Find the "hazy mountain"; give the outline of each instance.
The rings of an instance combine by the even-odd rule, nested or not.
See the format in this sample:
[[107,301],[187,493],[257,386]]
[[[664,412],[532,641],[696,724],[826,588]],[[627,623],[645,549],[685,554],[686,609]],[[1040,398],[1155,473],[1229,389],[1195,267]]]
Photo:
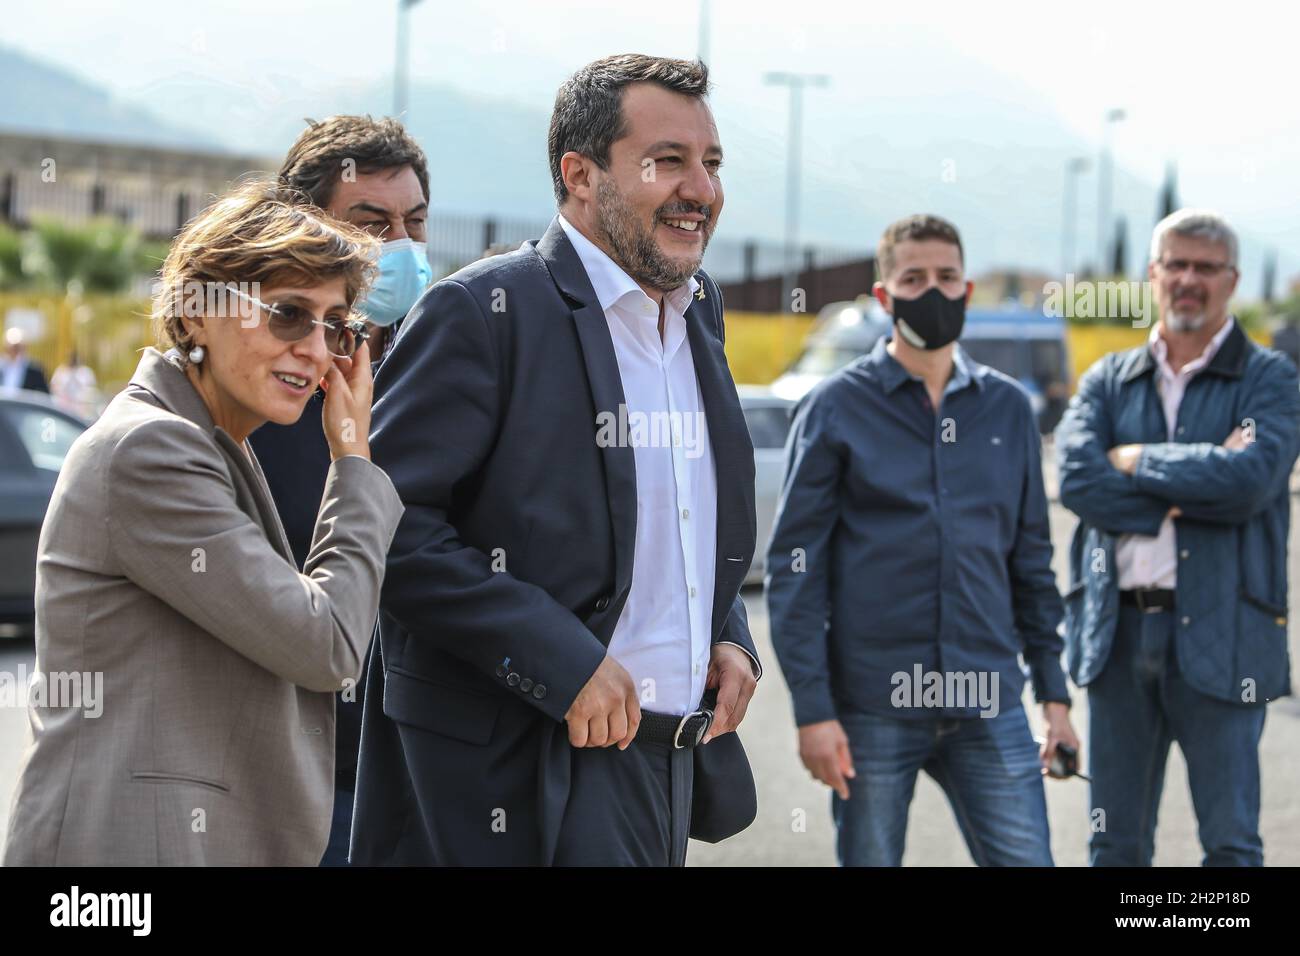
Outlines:
[[0,47],[0,88],[7,92],[0,104],[0,128],[18,132],[47,134],[86,139],[214,149],[223,147],[222,137],[202,132],[186,123],[165,119],[145,105],[119,98],[68,71],[6,47]]
[[[928,210],[954,219],[966,239],[968,267],[974,274],[992,268],[1061,269],[1063,169],[1070,156],[1096,157],[1095,147],[1073,134],[1034,89],[1013,85],[977,61],[962,63],[962,87],[950,89],[887,83],[888,76],[916,76],[903,52],[881,50],[873,61],[871,82],[851,87],[832,109],[810,95],[805,115],[802,236],[806,242],[867,253],[887,222],[909,213]],[[80,137],[206,147],[265,157],[281,156],[309,118],[342,112],[386,114],[392,108],[389,83],[313,85],[274,72],[240,73],[223,80],[185,73],[114,96],[66,71],[0,46],[0,83],[8,94],[0,108],[0,127]],[[405,123],[428,153],[434,209],[542,221],[553,212],[545,151],[546,109],[418,81],[413,84]],[[726,151],[726,209],[715,252],[749,237],[768,241],[759,271],[777,272],[783,224],[786,156],[784,98],[776,92],[758,102],[731,97],[724,88],[713,100]],[[1128,221],[1129,272],[1138,273],[1156,211],[1159,187],[1116,169],[1112,212]],[[1080,181],[1075,266],[1096,261],[1096,178],[1091,172]],[[1254,295],[1265,247],[1243,234],[1243,293]]]
[[[548,115],[508,101],[478,96],[446,86],[414,83],[404,123],[427,153],[435,208],[529,219],[546,218],[553,212],[545,152]],[[132,102],[147,103],[163,117],[220,117],[219,124],[208,124],[226,148],[252,155],[281,156],[304,128],[306,118],[320,119],[337,113],[389,114],[392,106],[391,86],[384,84],[308,90],[292,78],[271,74],[222,82],[194,75],[180,76],[128,92]]]

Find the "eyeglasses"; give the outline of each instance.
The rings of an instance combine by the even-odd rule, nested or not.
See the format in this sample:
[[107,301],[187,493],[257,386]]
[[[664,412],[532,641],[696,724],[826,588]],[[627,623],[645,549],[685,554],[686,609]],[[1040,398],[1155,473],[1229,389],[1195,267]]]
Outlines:
[[365,321],[360,319],[340,320],[318,320],[306,309],[291,303],[273,303],[264,307],[270,315],[267,322],[268,328],[278,339],[289,342],[298,341],[311,334],[313,326],[323,326],[325,330],[324,338],[327,350],[334,357],[350,358],[370,335],[365,330]]
[[255,304],[268,314],[267,327],[278,340],[289,342],[300,341],[312,333],[313,327],[319,325],[325,328],[324,340],[328,352],[335,358],[351,358],[362,343],[370,337],[365,328],[365,321],[359,318],[339,320],[318,320],[307,309],[292,303],[265,303],[241,290],[229,289],[235,294]]
[[1190,269],[1194,271],[1197,276],[1203,278],[1214,278],[1226,270],[1235,270],[1235,266],[1224,262],[1209,262],[1200,260],[1173,259],[1157,261],[1163,271],[1171,275],[1179,275]]

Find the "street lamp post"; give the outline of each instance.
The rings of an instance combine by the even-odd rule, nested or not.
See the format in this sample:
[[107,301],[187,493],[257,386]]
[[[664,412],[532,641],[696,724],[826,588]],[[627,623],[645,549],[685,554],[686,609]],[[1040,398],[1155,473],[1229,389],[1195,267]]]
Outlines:
[[698,33],[697,54],[697,59],[707,64],[710,53],[710,7],[709,0],[700,0]]
[[1112,232],[1109,221],[1112,191],[1111,129],[1113,124],[1126,119],[1126,111],[1115,107],[1106,113],[1103,125],[1103,142],[1099,159],[1098,178],[1098,216],[1097,237],[1098,249],[1097,258],[1098,270],[1104,269],[1109,260],[1109,242]]
[[1062,272],[1063,276],[1071,272],[1074,267],[1075,250],[1074,246],[1076,231],[1078,177],[1089,169],[1090,163],[1086,157],[1076,157],[1067,161],[1065,168],[1065,182],[1063,204],[1062,245]]
[[805,86],[824,87],[829,84],[829,77],[821,74],[770,72],[763,77],[766,84],[787,86],[790,92],[788,126],[788,148],[785,216],[785,236],[783,294],[783,312],[789,307],[798,274],[798,258],[797,251],[799,228],[802,140],[802,94]]
[[421,0],[398,0],[398,10],[394,75],[394,102],[393,113],[394,117],[400,119],[406,111],[408,103],[409,73],[409,10]]

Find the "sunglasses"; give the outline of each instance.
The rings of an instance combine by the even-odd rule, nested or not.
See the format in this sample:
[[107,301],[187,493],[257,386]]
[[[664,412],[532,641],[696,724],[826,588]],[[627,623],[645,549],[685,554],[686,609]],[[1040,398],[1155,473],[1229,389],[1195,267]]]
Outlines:
[[269,329],[278,339],[288,342],[298,341],[310,335],[315,325],[325,327],[325,346],[333,357],[350,358],[370,335],[365,331],[365,321],[360,319],[336,320],[318,320],[307,310],[297,305],[286,303],[273,303],[264,308],[270,313],[267,324]]
[[363,342],[369,338],[369,334],[365,329],[365,321],[360,318],[318,320],[307,308],[291,303],[266,303],[239,290],[229,290],[255,304],[267,314],[267,328],[277,339],[287,342],[300,341],[311,334],[315,326],[325,327],[324,341],[328,352],[335,358],[351,358]]

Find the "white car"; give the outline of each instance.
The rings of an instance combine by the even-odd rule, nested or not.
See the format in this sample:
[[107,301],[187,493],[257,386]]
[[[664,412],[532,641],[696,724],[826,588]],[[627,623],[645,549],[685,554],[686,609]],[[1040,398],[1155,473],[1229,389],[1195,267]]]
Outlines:
[[746,585],[763,583],[764,561],[784,477],[785,446],[795,402],[775,395],[767,386],[740,385],[738,391],[743,411],[754,448],[755,468],[756,548],[753,561],[744,581]]

